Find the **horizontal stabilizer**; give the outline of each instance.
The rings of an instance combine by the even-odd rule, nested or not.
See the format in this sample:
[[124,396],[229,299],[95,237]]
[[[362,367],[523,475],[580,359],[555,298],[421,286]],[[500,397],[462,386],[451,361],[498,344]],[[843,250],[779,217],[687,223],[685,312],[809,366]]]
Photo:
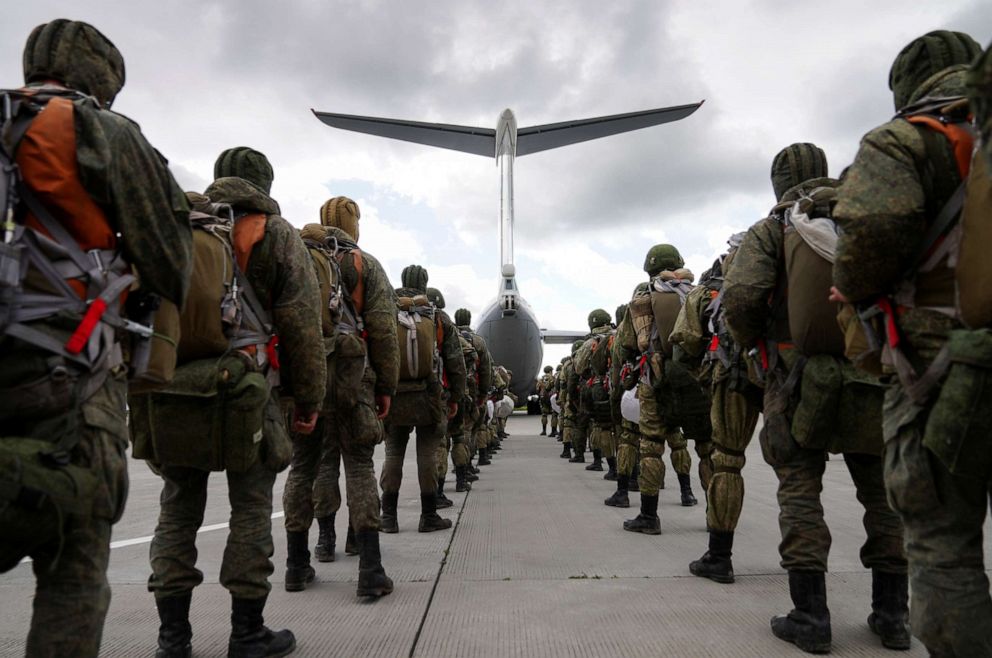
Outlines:
[[326,125],[341,129],[474,154],[493,157],[495,153],[495,130],[484,128],[371,117],[321,112],[313,110],[315,116]]
[[702,105],[702,101],[698,103],[580,120],[526,127],[518,129],[518,137],[516,155],[521,156],[595,139],[675,121],[688,117]]
[[571,344],[575,341],[585,339],[590,333],[586,331],[580,332],[576,331],[556,330],[542,329],[541,334],[542,340],[547,344]]

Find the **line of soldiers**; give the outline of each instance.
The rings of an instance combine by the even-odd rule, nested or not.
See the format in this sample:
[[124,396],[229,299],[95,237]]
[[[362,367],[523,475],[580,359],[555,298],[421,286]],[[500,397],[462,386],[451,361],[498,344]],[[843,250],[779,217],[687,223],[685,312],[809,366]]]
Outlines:
[[865,542],[859,556],[873,576],[869,626],[887,649],[909,650],[911,630],[934,656],[992,656],[992,602],[983,557],[982,529],[992,496],[992,263],[984,249],[992,238],[991,55],[965,33],[940,30],[915,39],[898,54],[889,75],[897,116],[865,135],[855,161],[837,179],[829,177],[825,153],[812,143],[794,143],[776,154],[770,170],[776,202],[768,216],[728,240],[729,248],[696,283],[674,245],[654,245],[643,265],[650,280],[637,286],[629,303],[617,309],[615,326],[602,308],[589,313],[589,337],[576,342],[556,372],[547,366],[537,385],[543,421],[564,445],[561,457],[580,464],[591,445],[594,471],[605,457],[617,490],[604,504],[627,508],[629,491],[640,489],[640,512],[623,529],[648,534],[661,534],[657,491],[664,486],[663,451],[668,444],[685,506],[694,504],[686,439],[693,438],[706,497],[707,551],[688,566],[691,574],[725,584],[734,583],[732,548],[743,505],[745,454],[761,415],[761,453],[778,478],[781,566],[787,571],[793,610],[770,621],[773,635],[813,654],[830,652],[832,636],[825,578],[831,541],[820,498],[828,455],[841,455],[864,511]]

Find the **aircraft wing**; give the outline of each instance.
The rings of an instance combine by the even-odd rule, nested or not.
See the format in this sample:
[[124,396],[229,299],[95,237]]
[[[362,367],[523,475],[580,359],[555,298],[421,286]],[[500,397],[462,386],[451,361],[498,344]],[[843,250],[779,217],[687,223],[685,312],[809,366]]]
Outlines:
[[579,331],[556,330],[542,329],[541,334],[542,340],[547,344],[571,344],[577,340],[582,340],[588,337],[589,331]]
[[411,121],[323,112],[312,110],[317,118],[327,125],[332,127],[431,146],[491,157],[495,155],[495,130],[486,128]]
[[699,103],[579,120],[519,128],[517,134],[516,156],[520,156],[657,125],[680,120],[689,116],[701,106],[703,101]]

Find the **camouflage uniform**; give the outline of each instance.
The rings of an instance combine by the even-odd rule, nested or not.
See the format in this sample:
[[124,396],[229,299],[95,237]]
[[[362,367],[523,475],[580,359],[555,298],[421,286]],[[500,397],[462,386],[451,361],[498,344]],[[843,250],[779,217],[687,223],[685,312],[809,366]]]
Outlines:
[[[870,304],[880,296],[898,292],[900,347],[917,373],[924,373],[961,323],[954,315],[954,281],[942,260],[928,276],[917,278],[915,295],[899,294],[903,276],[915,266],[921,236],[961,179],[948,143],[938,140],[940,161],[934,162],[927,147],[928,129],[897,118],[867,133],[841,189],[834,215],[842,230],[834,270],[834,285],[855,304]],[[939,395],[935,392],[918,405],[898,377],[890,376],[884,407],[884,475],[889,500],[904,522],[912,588],[911,627],[934,656],[992,656],[992,603],[983,557],[983,524],[988,511],[992,474],[963,476],[952,471],[933,449],[952,442],[950,436],[936,435],[927,424]],[[965,66],[980,49],[968,35],[939,30],[911,42],[896,59],[889,80],[899,109],[925,98],[952,98],[965,93]],[[963,445],[963,455],[969,448],[987,454],[987,437],[984,447]]]
[[[140,273],[142,289],[181,305],[185,298],[193,256],[187,203],[162,158],[143,137],[136,123],[106,109],[124,84],[122,56],[104,36],[87,24],[59,19],[34,29],[24,51],[24,70],[29,89],[38,91],[38,101],[69,94],[66,89],[43,80],[58,80],[94,98],[69,97],[72,103],[77,173],[75,182],[100,206],[110,226],[117,230],[128,262]],[[85,467],[98,480],[91,511],[84,516],[66,515],[60,545],[43,545],[29,550],[36,579],[32,621],[25,648],[28,656],[97,656],[111,593],[106,574],[110,553],[111,526],[122,516],[127,492],[125,382],[124,366],[116,366],[87,399],[78,399],[73,411],[47,410],[29,416],[21,409],[4,408],[0,415],[1,437],[35,438],[75,445],[69,449],[69,463]],[[11,398],[23,384],[50,375],[52,354],[27,345],[0,332],[0,386]],[[14,566],[25,553],[6,527],[0,542],[0,560],[5,570]],[[71,318],[69,327],[45,319],[31,324],[64,343],[81,318]]]
[[[466,413],[463,417],[462,432],[468,431],[469,436],[459,441],[455,441],[455,434],[452,439],[454,444],[465,448],[465,460],[466,472],[470,464],[471,456],[480,448],[485,449],[483,437],[486,420],[485,401],[488,393],[493,386],[494,373],[491,355],[484,339],[471,330],[471,313],[465,309],[458,309],[455,315],[458,330],[463,339],[470,342],[478,357],[476,381],[466,381]],[[454,450],[461,453],[462,447],[458,447]]]
[[[594,352],[601,348],[609,351],[612,347],[614,333],[609,314],[600,308],[590,313],[588,321],[591,333],[590,338],[585,341],[576,354],[575,365],[573,369],[574,389],[578,391],[580,413],[587,419],[589,438],[593,453],[593,461],[585,470],[602,471],[602,460],[605,456],[610,464],[610,474],[615,477],[616,451],[612,429],[612,418],[597,420],[594,416],[593,402],[591,398],[592,390],[588,384],[595,374],[592,368]],[[605,375],[607,387],[609,380],[609,354],[601,364],[608,369]]]
[[[549,435],[555,437],[558,441],[562,441],[562,433],[560,427],[560,415],[550,403],[549,398],[550,416],[550,423],[551,431]],[[561,364],[559,364],[554,371],[550,387],[550,395],[556,395],[559,388],[559,382],[561,371]]]
[[975,115],[975,121],[980,133],[981,145],[987,159],[992,163],[992,45],[975,61],[969,72],[967,80],[967,89],[970,106]]
[[[820,499],[825,463],[825,450],[844,454],[844,462],[856,487],[858,501],[865,507],[864,523],[867,539],[861,551],[862,564],[878,573],[891,574],[891,579],[905,578],[906,562],[902,544],[902,524],[887,504],[882,480],[879,435],[870,420],[880,411],[881,391],[876,387],[863,387],[864,416],[846,424],[843,418],[826,418],[830,426],[802,428],[829,437],[823,443],[801,444],[795,439],[793,422],[799,401],[817,392],[802,385],[796,368],[802,368],[801,356],[792,343],[789,326],[789,310],[785,293],[785,234],[782,214],[786,205],[815,188],[832,184],[825,176],[827,167],[824,152],[810,144],[796,144],[781,151],[773,166],[773,181],[782,201],[770,216],[748,229],[725,282],[723,305],[727,324],[735,341],[746,348],[759,347],[768,353],[764,402],[765,423],[760,435],[763,456],[777,474],[782,567],[789,571],[790,592],[796,608],[788,615],[772,619],[773,634],[808,651],[829,649],[831,637],[824,576],[831,542]],[[785,182],[798,184],[783,192]]]
[[[631,365],[624,361],[624,351],[619,340],[614,340],[611,350],[611,392],[613,405],[614,429],[617,446],[617,493],[606,501],[606,505],[628,507],[627,492],[640,490],[637,475],[639,459],[640,432],[638,424],[622,418],[620,409],[621,399],[625,392],[624,384],[621,376],[625,367]],[[616,319],[618,328],[626,314],[626,304],[617,309]]]
[[[542,430],[541,435],[546,435],[549,417],[552,413],[550,398],[553,392],[554,384],[554,377],[551,366],[545,366],[543,375],[538,382],[536,387],[540,405]],[[555,425],[552,423],[552,436],[555,432]]]

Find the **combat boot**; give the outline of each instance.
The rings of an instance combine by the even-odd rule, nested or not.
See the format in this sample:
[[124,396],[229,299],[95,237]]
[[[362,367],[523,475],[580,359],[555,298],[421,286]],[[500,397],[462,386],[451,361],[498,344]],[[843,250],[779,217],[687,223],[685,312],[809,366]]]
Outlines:
[[908,578],[906,574],[888,573],[872,570],[872,612],[868,619],[868,625],[875,634],[879,636],[884,647],[895,650],[907,650],[911,648],[910,632],[907,625],[908,609]]
[[487,448],[478,448],[478,466],[484,466],[492,464],[487,453]]
[[602,451],[599,449],[593,449],[593,462],[588,466],[586,468],[587,471],[603,471],[602,460]]
[[542,424],[542,430],[540,434],[542,436],[546,436],[547,434],[547,424],[545,423],[546,424]]
[[315,572],[310,563],[310,553],[307,547],[309,533],[305,531],[287,531],[287,554],[285,578],[285,591],[290,592],[304,591],[308,583],[314,582]]
[[610,481],[618,481],[617,465],[617,461],[615,457],[607,457],[606,459],[608,466],[608,470],[603,479]]
[[661,534],[660,519],[657,514],[658,499],[658,495],[651,496],[642,494],[640,512],[638,516],[633,519],[625,521],[623,525],[624,530],[652,535],[657,535]]
[[445,483],[445,479],[441,479],[440,478],[436,495],[436,507],[439,509],[443,509],[452,507],[454,503],[444,494],[443,488]]
[[381,531],[389,534],[398,533],[397,509],[398,497],[398,492],[383,492],[381,506]]
[[359,555],[359,550],[356,539],[354,530],[349,520],[348,532],[347,530],[345,549],[345,554],[349,556]]
[[681,505],[687,507],[697,505],[698,502],[692,491],[690,478],[689,474],[682,474],[677,474],[681,493]]
[[635,464],[634,468],[629,480],[628,487],[628,492],[640,492],[639,483],[639,475],[640,471],[639,466]]
[[608,506],[627,508],[630,506],[627,487],[629,479],[626,475],[619,475],[617,479],[617,488],[613,495],[605,500],[604,504]]
[[571,454],[571,443],[563,443],[563,450],[561,454],[560,453],[560,458],[566,459],[570,459],[572,455]]
[[455,468],[456,478],[456,492],[466,492],[471,491],[471,485],[467,477],[467,466],[458,466]]
[[316,519],[318,523],[319,531],[318,541],[314,550],[314,556],[318,562],[326,563],[335,561],[335,554],[336,534],[334,526],[336,513],[332,513],[325,517],[320,517]]
[[559,435],[557,428],[556,427],[551,430],[551,431],[549,435],[550,438],[560,438]]
[[780,639],[792,643],[807,653],[828,653],[831,648],[831,636],[830,615],[826,601],[825,573],[813,571],[789,571],[789,584],[791,597],[795,606],[787,615],[773,617],[770,623],[773,634]]
[[585,463],[584,455],[584,451],[580,451],[577,447],[574,450],[574,456],[568,461],[571,463]]
[[435,499],[433,494],[421,494],[422,512],[419,523],[418,532],[429,532],[448,529],[452,527],[452,521],[439,516],[436,512]]
[[155,599],[160,621],[156,658],[190,658],[192,654],[191,644],[192,630],[189,621],[189,611],[192,592],[188,592],[183,594]]
[[709,530],[709,550],[699,559],[690,563],[689,570],[695,576],[706,578],[718,583],[727,584],[733,583],[735,579],[731,560],[734,535],[734,531],[721,531]]
[[361,597],[379,597],[389,594],[393,591],[393,581],[387,576],[381,563],[380,540],[378,532],[373,530],[356,533],[359,557],[359,574],[357,588],[357,595]]
[[272,631],[264,625],[263,612],[267,597],[256,599],[243,599],[232,597],[232,613],[231,617],[232,627],[228,648],[228,658],[260,658],[285,656],[293,652],[296,646],[295,637],[290,630]]

